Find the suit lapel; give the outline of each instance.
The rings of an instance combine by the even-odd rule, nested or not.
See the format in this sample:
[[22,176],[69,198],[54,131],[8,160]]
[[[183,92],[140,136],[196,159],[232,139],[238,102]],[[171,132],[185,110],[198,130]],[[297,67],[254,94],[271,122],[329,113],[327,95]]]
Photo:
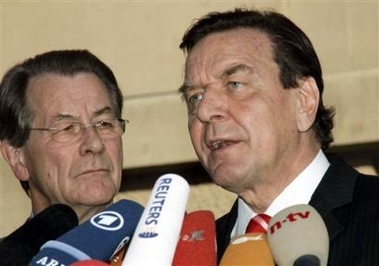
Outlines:
[[238,198],[234,203],[229,213],[226,214],[218,219],[217,218],[216,225],[217,249],[218,261],[219,263],[226,249],[230,243],[230,236],[236,222],[238,214]]
[[328,169],[318,187],[312,197],[309,204],[313,206],[319,212],[323,219],[328,230],[330,241],[336,237],[343,229],[342,224],[338,220],[333,213],[332,211],[353,201],[353,197],[354,187],[358,174],[355,170],[348,165],[337,155],[329,155],[328,158],[331,164]]

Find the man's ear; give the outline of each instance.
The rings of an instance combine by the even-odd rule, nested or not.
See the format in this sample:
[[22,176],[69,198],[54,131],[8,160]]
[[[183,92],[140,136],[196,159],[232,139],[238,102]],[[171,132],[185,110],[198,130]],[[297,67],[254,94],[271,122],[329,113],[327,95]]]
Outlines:
[[313,77],[307,77],[299,81],[297,100],[298,104],[297,109],[297,127],[300,132],[305,132],[311,128],[315,120],[319,102],[320,93],[316,82]]
[[3,140],[0,144],[0,146],[1,152],[6,162],[8,163],[17,179],[21,181],[26,181],[29,179],[30,175],[28,170],[25,164],[23,153],[20,149],[21,148],[16,148],[10,144],[7,140]]

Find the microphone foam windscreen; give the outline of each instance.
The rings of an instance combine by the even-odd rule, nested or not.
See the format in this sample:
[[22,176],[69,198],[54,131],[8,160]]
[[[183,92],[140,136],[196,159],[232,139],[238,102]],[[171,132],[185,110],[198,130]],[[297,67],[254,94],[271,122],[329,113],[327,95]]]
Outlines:
[[83,261],[78,261],[71,264],[69,265],[72,266],[108,266],[110,265],[102,261],[96,260],[81,260]]
[[173,259],[176,246],[178,242],[180,231],[182,224],[189,193],[189,185],[187,181],[179,175],[171,174],[166,174],[157,179],[151,193],[147,204],[139,222],[135,233],[126,254],[122,265],[130,266],[135,265],[170,265]]
[[255,265],[274,266],[275,264],[266,239],[266,234],[262,233],[250,233],[234,237],[224,253],[220,262],[220,266],[224,266],[245,265]]
[[279,266],[284,265],[293,265],[297,259],[305,255],[313,255],[309,257],[316,256],[320,261],[322,265],[327,265],[329,249],[329,238],[327,230],[323,220],[319,213],[311,206],[306,204],[292,206],[281,211],[272,217],[269,224],[268,235],[269,244],[276,262]]
[[130,240],[134,232],[140,217],[143,211],[143,207],[139,204],[133,201],[127,200],[120,200],[101,212],[93,216],[90,220],[83,223],[60,237],[54,241],[50,241],[43,245],[40,252],[34,257],[30,265],[48,265],[48,263],[58,263],[55,265],[68,265],[71,263],[82,260],[88,260],[92,259],[104,261],[109,261],[115,251],[116,252]]
[[177,245],[172,265],[177,266],[181,265],[182,266],[205,265],[210,266],[217,264],[216,247],[215,219],[214,214],[210,211],[204,210],[200,210],[189,213],[185,215],[180,235],[179,241]]
[[0,262],[4,265],[12,266],[13,265],[27,265],[30,261],[38,252],[43,244],[48,241],[55,239],[78,225],[78,218],[76,214],[69,206],[61,204],[56,204],[48,207],[23,224],[23,225],[0,242]]

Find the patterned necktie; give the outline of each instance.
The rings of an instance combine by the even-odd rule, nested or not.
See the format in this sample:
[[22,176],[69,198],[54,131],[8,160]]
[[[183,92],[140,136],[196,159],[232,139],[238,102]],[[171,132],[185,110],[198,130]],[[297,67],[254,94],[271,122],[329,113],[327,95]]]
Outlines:
[[257,215],[251,219],[246,229],[245,233],[265,233],[267,232],[268,224],[270,220],[271,217],[265,214],[259,214]]

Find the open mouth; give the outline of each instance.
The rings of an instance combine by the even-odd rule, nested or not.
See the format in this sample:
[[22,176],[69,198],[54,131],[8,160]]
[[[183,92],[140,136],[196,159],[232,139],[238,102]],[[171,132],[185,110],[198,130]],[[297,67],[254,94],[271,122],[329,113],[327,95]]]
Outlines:
[[211,147],[210,145],[212,151],[221,149],[225,147],[229,146],[235,143],[236,142],[229,141],[217,140],[219,141],[215,141],[211,143]]

